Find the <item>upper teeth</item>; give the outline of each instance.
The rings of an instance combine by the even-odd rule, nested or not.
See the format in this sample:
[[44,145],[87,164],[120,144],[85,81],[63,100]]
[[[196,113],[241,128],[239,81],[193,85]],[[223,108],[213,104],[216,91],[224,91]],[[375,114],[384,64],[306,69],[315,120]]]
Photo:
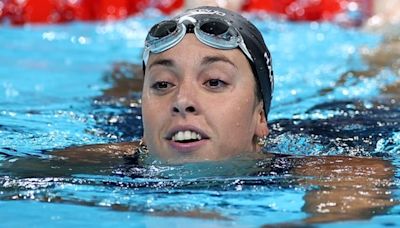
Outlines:
[[186,130],[188,131],[179,131],[172,136],[172,141],[176,141],[193,140],[200,140],[202,139],[200,135],[200,134],[197,133],[192,131]]

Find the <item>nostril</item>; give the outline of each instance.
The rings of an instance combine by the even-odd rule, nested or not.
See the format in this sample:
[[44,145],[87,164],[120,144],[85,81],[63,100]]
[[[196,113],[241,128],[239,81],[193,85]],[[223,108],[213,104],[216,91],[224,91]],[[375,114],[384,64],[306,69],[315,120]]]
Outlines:
[[172,108],[172,112],[175,113],[179,113],[183,114],[186,113],[192,113],[192,114],[197,112],[197,111],[195,107],[191,105],[180,107],[182,106],[177,105],[173,107]]
[[190,106],[186,108],[186,112],[190,112],[191,113],[195,112],[195,108],[192,106]]

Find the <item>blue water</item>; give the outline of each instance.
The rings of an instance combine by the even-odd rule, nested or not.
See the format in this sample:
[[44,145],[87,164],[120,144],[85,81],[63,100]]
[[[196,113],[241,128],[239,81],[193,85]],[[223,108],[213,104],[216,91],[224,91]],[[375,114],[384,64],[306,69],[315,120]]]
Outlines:
[[[192,227],[257,227],[262,225],[303,220],[310,215],[303,209],[307,192],[313,189],[313,185],[297,185],[303,177],[284,172],[273,175],[255,176],[247,169],[246,163],[235,163],[231,168],[224,164],[176,166],[155,165],[141,169],[122,164],[116,168],[105,164],[95,164],[89,167],[76,167],[52,160],[52,151],[73,146],[136,140],[141,137],[140,94],[135,91],[121,97],[105,95],[105,91],[117,85],[111,74],[116,63],[125,62],[141,65],[141,50],[147,29],[162,16],[141,15],[118,22],[108,23],[51,25],[16,27],[0,26],[0,134],[0,167],[15,163],[18,170],[2,171],[0,179],[0,220],[3,227],[70,227],[74,225],[100,227],[120,226],[129,227],[157,226]],[[277,153],[301,156],[345,155],[382,158],[396,169],[388,189],[392,201],[399,200],[400,107],[397,100],[385,93],[385,88],[399,82],[398,75],[387,67],[370,77],[358,77],[350,72],[369,70],[368,66],[360,55],[360,48],[376,48],[382,40],[381,36],[326,23],[290,23],[269,18],[251,18],[261,30],[272,54],[275,76],[275,90],[269,119],[271,132],[266,150]],[[399,224],[400,207],[392,206],[366,220],[340,221],[325,224],[326,228],[347,225],[373,227]],[[194,218],[185,212],[200,211],[202,215]]]

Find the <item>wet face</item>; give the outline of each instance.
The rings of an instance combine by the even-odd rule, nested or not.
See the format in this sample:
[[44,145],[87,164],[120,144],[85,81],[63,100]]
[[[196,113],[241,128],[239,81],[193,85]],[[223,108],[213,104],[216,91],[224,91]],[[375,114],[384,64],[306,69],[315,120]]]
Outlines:
[[261,137],[268,134],[267,124],[264,115],[262,102],[255,97],[255,80],[250,65],[245,57],[239,49],[227,50],[215,49],[203,44],[192,34],[187,34],[179,44],[172,48],[159,54],[151,54],[146,67],[142,97],[142,110],[144,133],[144,140],[152,154],[163,160],[173,163],[226,159],[244,153],[257,153],[260,149],[256,143],[256,137]]

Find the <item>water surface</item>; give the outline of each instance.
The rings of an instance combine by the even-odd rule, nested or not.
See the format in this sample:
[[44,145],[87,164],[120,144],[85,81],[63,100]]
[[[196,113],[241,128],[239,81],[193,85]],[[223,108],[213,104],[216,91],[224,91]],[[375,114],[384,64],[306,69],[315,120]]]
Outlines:
[[[109,23],[51,25],[16,27],[0,26],[0,158],[0,219],[5,227],[34,226],[47,227],[76,225],[83,226],[169,226],[195,227],[214,226],[256,227],[268,224],[313,221],[328,221],[327,227],[349,225],[360,226],[397,226],[400,212],[396,202],[399,198],[400,107],[397,96],[389,91],[399,83],[398,72],[389,67],[371,69],[360,54],[360,48],[377,48],[383,37],[326,23],[288,23],[265,17],[250,16],[261,30],[272,53],[275,76],[275,91],[269,120],[271,132],[266,151],[297,156],[289,159],[261,159],[256,162],[242,161],[171,166],[158,164],[138,168],[122,156],[103,155],[74,160],[64,160],[56,156],[54,151],[73,146],[133,141],[141,138],[140,94],[134,90],[117,94],[110,92],[125,80],[132,82],[140,74],[134,74],[130,64],[141,64],[141,50],[146,30],[162,16],[145,15],[130,18],[124,21]],[[345,156],[330,160],[324,159],[325,155]],[[357,200],[370,203],[364,207]],[[359,160],[353,156],[369,158]],[[111,74],[117,70],[122,74]]]

